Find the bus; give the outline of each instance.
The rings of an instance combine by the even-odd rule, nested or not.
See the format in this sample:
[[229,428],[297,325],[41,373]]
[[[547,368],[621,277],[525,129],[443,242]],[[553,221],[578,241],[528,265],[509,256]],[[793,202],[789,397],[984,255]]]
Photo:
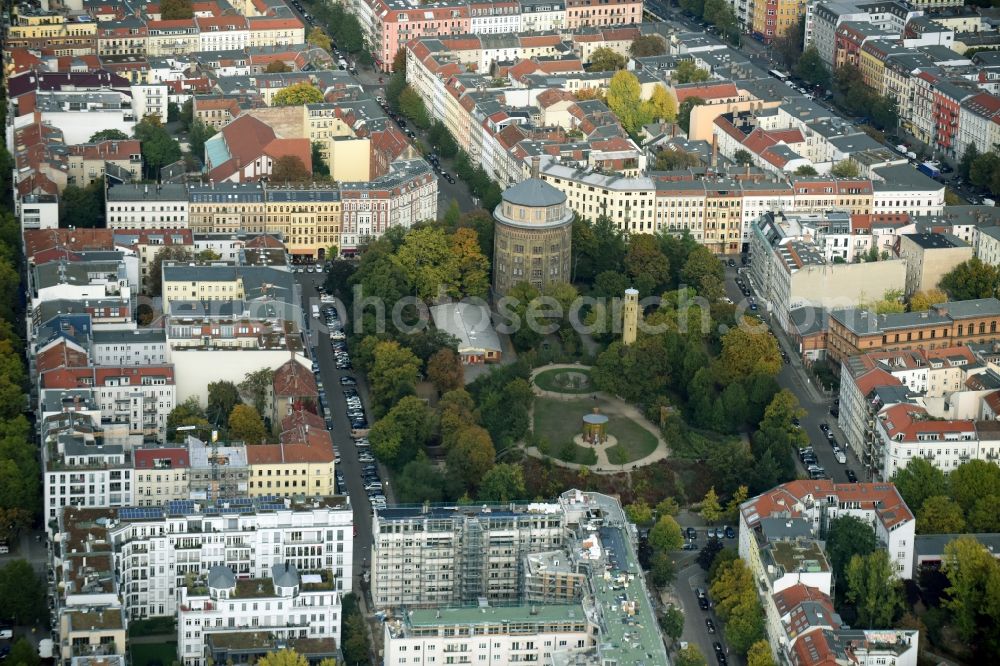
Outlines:
[[769,70],[769,74],[773,76],[779,80],[783,82],[787,81],[789,79],[789,75],[773,68],[772,70]]

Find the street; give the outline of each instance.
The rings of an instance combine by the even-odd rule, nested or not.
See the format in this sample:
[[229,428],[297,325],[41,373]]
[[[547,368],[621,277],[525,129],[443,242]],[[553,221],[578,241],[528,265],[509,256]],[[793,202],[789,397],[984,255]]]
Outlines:
[[[316,287],[326,279],[326,273],[300,273],[295,275],[302,288],[304,315],[309,327],[309,339],[317,342],[314,352],[314,358],[320,366],[320,372],[329,408],[333,418],[333,428],[330,432],[334,445],[340,453],[341,461],[334,468],[343,472],[347,491],[353,508],[355,534],[353,556],[354,579],[351,587],[361,597],[365,596],[361,583],[364,573],[369,569],[371,554],[371,529],[372,521],[371,508],[363,486],[361,467],[346,418],[346,403],[339,380],[341,376],[350,375],[357,379],[357,388],[366,406],[370,405],[365,377],[350,371],[341,371],[337,369],[324,323],[310,316],[312,303],[319,304],[320,295]],[[387,498],[391,500],[387,482],[385,491]],[[342,313],[342,320],[347,327],[346,313]],[[383,479],[389,478],[383,474]]]
[[[777,378],[779,386],[792,392],[805,412],[800,424],[809,438],[815,452],[819,466],[824,468],[829,478],[839,483],[849,482],[845,471],[852,468],[856,473],[863,468],[847,445],[847,438],[837,425],[837,419],[829,414],[833,399],[825,397],[808,375],[794,344],[779,327],[772,325],[771,329],[774,333],[781,349],[785,351],[790,360],[782,368]],[[735,282],[738,269],[727,267],[725,271],[725,286],[727,295],[735,303],[743,302],[745,298]],[[847,464],[837,462],[831,446],[819,426],[825,422],[834,434],[841,448],[847,455]],[[797,456],[790,453],[795,459],[796,469],[804,475],[807,471]],[[743,276],[756,294],[748,274],[744,272]],[[762,308],[761,316],[767,318]]]

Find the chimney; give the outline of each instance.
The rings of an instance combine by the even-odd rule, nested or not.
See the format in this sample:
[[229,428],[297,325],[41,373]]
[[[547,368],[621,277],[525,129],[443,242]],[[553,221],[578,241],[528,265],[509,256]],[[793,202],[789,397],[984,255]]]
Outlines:
[[540,156],[532,156],[531,169],[531,178],[536,179],[540,179]]

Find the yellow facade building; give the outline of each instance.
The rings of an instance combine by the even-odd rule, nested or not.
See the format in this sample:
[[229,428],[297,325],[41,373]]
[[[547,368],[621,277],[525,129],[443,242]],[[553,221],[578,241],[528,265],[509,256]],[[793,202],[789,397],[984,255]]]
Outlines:
[[33,50],[50,52],[57,56],[74,56],[97,54],[97,23],[92,20],[69,20],[63,15],[44,13],[24,13],[19,7],[15,7],[13,20],[6,37],[6,48],[25,48]]

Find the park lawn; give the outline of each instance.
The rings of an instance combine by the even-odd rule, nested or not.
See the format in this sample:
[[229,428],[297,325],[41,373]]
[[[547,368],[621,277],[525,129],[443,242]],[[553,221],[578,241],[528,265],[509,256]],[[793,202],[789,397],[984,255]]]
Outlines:
[[130,645],[130,660],[131,666],[147,666],[159,664],[161,666],[169,666],[177,661],[177,642],[164,642],[162,643],[134,643]]
[[572,441],[574,437],[582,432],[582,417],[586,414],[591,413],[595,404],[594,400],[563,400],[541,397],[534,397],[533,431],[536,437],[543,438],[548,441],[550,448],[557,450],[567,441]]
[[543,371],[537,374],[533,380],[536,386],[543,390],[557,393],[582,395],[595,392],[593,387],[588,381],[587,386],[577,388],[559,386],[556,382],[556,377],[562,373],[576,373],[590,378],[590,372],[589,368],[580,367],[582,368],[554,368]]
[[608,461],[616,460],[614,450],[622,448],[627,452],[626,463],[641,459],[651,454],[656,449],[658,442],[655,436],[637,423],[626,417],[620,416],[610,416],[608,426],[608,433],[616,438],[618,442],[615,446],[608,449]]

